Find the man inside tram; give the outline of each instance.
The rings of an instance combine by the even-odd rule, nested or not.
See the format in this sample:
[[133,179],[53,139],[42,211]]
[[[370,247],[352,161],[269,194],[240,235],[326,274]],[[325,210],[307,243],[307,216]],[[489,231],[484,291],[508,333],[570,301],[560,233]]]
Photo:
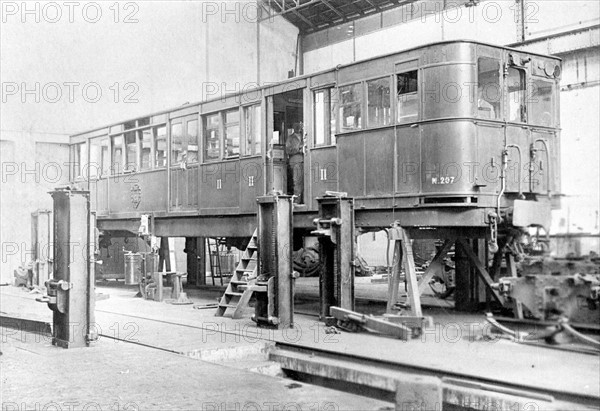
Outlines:
[[293,128],[293,133],[289,135],[286,141],[286,152],[288,159],[288,192],[294,196],[294,203],[302,204],[303,183],[304,171],[304,141],[302,128],[303,128],[301,123],[294,123]]

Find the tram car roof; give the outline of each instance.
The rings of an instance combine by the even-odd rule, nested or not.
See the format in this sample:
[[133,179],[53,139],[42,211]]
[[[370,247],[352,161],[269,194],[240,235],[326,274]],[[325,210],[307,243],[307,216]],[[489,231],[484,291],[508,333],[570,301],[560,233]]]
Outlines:
[[562,61],[561,57],[533,52],[474,40],[448,40],[446,41],[434,42],[414,47],[404,50],[385,54],[344,64],[340,64],[334,67],[280,81],[263,86],[250,88],[241,92],[228,93],[214,98],[193,102],[147,114],[126,119],[72,134],[71,137],[75,137],[84,135],[107,129],[113,126],[137,120],[142,117],[149,117],[161,115],[192,107],[197,105],[209,103],[237,96],[246,93],[254,92],[288,84],[345,68],[362,64],[366,62],[384,59],[394,55],[402,55],[417,50],[437,46],[460,43],[466,43],[484,46],[516,52],[529,55]]

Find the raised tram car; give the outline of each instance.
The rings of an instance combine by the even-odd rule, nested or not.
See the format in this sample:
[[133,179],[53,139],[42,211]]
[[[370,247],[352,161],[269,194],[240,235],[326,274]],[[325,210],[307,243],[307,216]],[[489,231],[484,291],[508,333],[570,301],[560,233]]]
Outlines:
[[[419,47],[228,95],[216,95],[211,99],[71,136],[71,182],[89,187],[100,230],[137,233],[142,215],[153,216],[153,234],[160,237],[249,237],[256,227],[257,197],[276,191],[295,195],[294,228],[298,236],[308,233],[318,212],[317,198],[329,191],[344,192],[354,199],[356,226],[368,230],[398,223],[416,235],[438,238],[457,231],[472,238],[494,239],[496,224],[500,234],[509,226],[547,225],[551,207],[559,192],[559,97],[560,59],[472,41],[449,41]],[[305,146],[289,144],[293,135],[303,137]]]

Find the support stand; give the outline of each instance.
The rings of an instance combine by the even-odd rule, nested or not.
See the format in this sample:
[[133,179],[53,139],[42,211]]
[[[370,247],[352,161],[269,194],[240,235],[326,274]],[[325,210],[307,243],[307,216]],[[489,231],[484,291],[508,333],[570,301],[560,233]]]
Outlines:
[[259,205],[258,216],[258,245],[259,267],[254,294],[256,299],[255,312],[251,319],[259,325],[280,328],[293,327],[293,282],[292,259],[292,197],[281,195],[259,197],[257,200]]
[[397,261],[392,275],[390,287],[388,291],[388,297],[387,312],[391,314],[393,306],[396,304],[398,297],[398,290],[400,282],[401,268],[404,267],[406,281],[409,301],[410,311],[413,317],[422,317],[422,313],[420,297],[419,284],[417,280],[411,241],[408,232],[404,229],[400,227],[392,227],[389,231],[390,240],[395,241],[395,256],[394,260]]
[[85,347],[98,336],[90,326],[94,321],[94,306],[95,302],[94,285],[94,276],[95,220],[89,208],[89,191],[61,189],[49,193],[53,196],[54,208],[54,267],[53,278],[46,281],[47,295],[38,299],[38,301],[47,303],[53,314],[53,344],[64,348]]
[[354,263],[355,255],[354,216],[354,204],[353,199],[339,196],[328,196],[317,199],[319,207],[319,218],[314,221],[317,229],[311,233],[319,236],[321,269],[319,285],[320,295],[320,319],[322,320],[331,315],[330,308],[336,306],[344,310],[354,311]]

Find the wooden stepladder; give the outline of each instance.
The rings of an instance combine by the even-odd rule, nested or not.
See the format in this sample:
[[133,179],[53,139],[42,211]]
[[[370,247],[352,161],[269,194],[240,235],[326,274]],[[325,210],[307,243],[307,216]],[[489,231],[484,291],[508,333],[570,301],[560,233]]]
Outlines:
[[213,285],[215,285],[215,277],[220,279],[221,286],[223,286],[223,275],[221,266],[221,262],[219,250],[219,239],[208,238],[209,261],[211,272],[211,276]]
[[229,283],[225,292],[221,298],[215,316],[224,316],[228,309],[233,310],[231,317],[235,319],[241,318],[243,313],[243,309],[247,307],[253,292],[255,291],[254,285],[257,277],[257,259],[258,255],[257,248],[257,230],[255,230]]

